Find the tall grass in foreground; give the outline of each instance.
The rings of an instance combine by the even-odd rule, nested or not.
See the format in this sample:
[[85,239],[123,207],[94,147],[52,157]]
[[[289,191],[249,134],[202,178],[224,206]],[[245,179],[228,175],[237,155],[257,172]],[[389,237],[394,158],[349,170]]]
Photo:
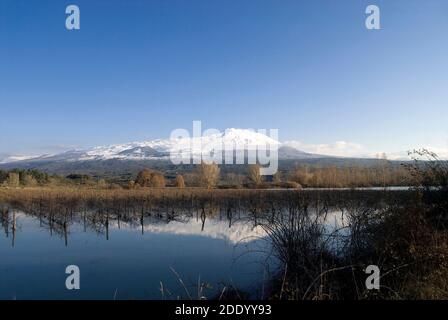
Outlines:
[[[448,182],[448,163],[438,160],[435,155],[423,150],[418,152],[418,156],[426,156],[428,161],[423,163],[418,160],[407,168],[412,172],[415,186],[406,201],[389,202],[383,206],[350,206],[350,200],[346,200],[343,213],[344,224],[329,233],[316,216],[309,214],[306,204],[290,207],[288,219],[277,219],[264,226],[274,245],[276,255],[283,265],[271,285],[272,298],[284,299],[448,299]],[[364,271],[368,265],[377,265],[381,270],[380,290],[367,290],[365,283],[367,275]]]

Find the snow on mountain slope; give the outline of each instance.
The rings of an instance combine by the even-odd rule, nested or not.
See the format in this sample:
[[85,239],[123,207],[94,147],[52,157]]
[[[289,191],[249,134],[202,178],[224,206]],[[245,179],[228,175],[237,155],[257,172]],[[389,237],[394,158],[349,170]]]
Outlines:
[[8,163],[12,162],[23,161],[28,160],[36,158],[32,156],[24,156],[16,155],[14,156],[5,156],[0,159],[0,163]]
[[37,157],[17,158],[17,160],[10,157],[2,163],[25,160],[28,161],[76,161],[116,159],[131,160],[162,159],[169,159],[170,152],[175,152],[178,154],[191,154],[192,157],[196,157],[202,154],[211,153],[228,148],[235,150],[247,150],[255,148],[264,150],[270,147],[280,147],[281,143],[261,133],[246,129],[233,129],[228,129],[224,132],[215,133],[200,137],[186,138],[162,139],[95,147],[90,149],[82,150],[72,150],[53,155],[45,155]]
[[223,149],[227,145],[236,150],[246,150],[252,146],[256,146],[260,148],[267,148],[268,145],[275,146],[279,146],[278,142],[263,134],[248,130],[242,129],[229,129],[223,132],[200,137],[171,139],[161,140],[162,139],[148,141],[97,147],[86,151],[84,155],[78,160],[109,159],[145,159],[169,157],[170,152],[190,153],[194,156]]

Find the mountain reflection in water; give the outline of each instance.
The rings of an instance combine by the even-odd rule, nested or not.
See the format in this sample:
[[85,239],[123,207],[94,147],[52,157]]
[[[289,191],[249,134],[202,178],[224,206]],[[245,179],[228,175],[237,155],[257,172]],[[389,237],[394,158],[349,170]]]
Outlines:
[[[199,281],[202,294],[208,298],[215,296],[226,286],[237,284],[238,289],[248,292],[255,298],[260,296],[263,285],[273,261],[263,228],[246,217],[230,221],[225,217],[213,217],[178,215],[172,219],[157,216],[111,219],[90,212],[67,215],[67,221],[53,219],[49,217],[28,214],[18,210],[9,209],[7,217],[3,214],[1,222],[4,232],[0,233],[0,299],[170,299],[185,298],[185,290],[179,283],[179,276],[190,291],[196,294]],[[81,290],[65,290],[65,267],[72,264],[79,266],[81,271]]]

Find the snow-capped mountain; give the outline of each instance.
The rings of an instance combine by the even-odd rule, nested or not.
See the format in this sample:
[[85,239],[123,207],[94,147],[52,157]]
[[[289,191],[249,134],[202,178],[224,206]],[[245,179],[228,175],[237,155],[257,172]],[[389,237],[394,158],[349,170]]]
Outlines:
[[254,131],[243,129],[228,129],[224,132],[221,132],[200,137],[186,138],[160,139],[148,141],[97,147],[86,151],[85,154],[78,160],[95,160],[118,159],[132,159],[136,160],[169,157],[170,153],[174,152],[183,154],[188,153],[194,157],[206,153],[210,153],[214,151],[223,150],[225,146],[229,146],[235,150],[246,150],[254,146],[263,147],[280,145],[277,141],[263,134]]
[[278,141],[264,134],[254,131],[246,129],[228,129],[223,132],[218,132],[201,137],[185,138],[161,139],[96,147],[88,149],[72,150],[61,153],[48,155],[43,155],[32,157],[20,156],[4,158],[1,163],[21,162],[52,161],[78,161],[101,160],[117,159],[126,160],[136,160],[169,159],[171,151],[183,155],[187,154],[194,158],[203,155],[230,149],[240,151],[252,150],[256,148],[259,150],[267,150],[267,148],[278,148],[279,158],[291,159],[325,157],[303,152],[289,146],[284,146]]

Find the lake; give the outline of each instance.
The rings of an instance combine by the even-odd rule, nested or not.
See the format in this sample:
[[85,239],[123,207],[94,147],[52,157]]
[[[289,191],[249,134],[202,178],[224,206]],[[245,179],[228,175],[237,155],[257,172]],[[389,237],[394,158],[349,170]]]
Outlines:
[[[400,203],[405,203],[409,193],[405,191],[356,190],[324,191],[183,191],[155,191],[37,190],[27,190],[20,192],[9,190],[0,206],[0,299],[189,299],[226,297],[260,299],[265,298],[272,279],[284,265],[279,262],[284,252],[281,241],[273,244],[272,237],[282,238],[295,230],[305,230],[304,237],[316,234],[310,247],[325,248],[337,257],[344,253],[350,237],[349,225],[355,223],[360,215],[372,215],[379,210]],[[80,267],[80,290],[67,290],[65,284],[68,275],[64,272],[69,264]]]
[[[183,221],[173,221],[165,222],[158,219],[145,219],[143,226],[124,222],[111,221],[107,232],[83,225],[82,221],[72,222],[66,236],[56,230],[50,230],[47,222],[42,222],[39,218],[16,211],[16,230],[5,232],[5,225],[0,235],[0,299],[175,299],[179,297],[187,298],[189,293],[194,298],[198,297],[198,283],[204,283],[203,295],[209,298],[220,293],[224,287],[233,285],[255,297],[261,293],[267,266],[265,259],[269,256],[269,244],[264,239],[264,232],[260,226],[254,227],[253,223],[246,220],[236,221],[229,228],[229,222],[222,219],[207,219],[203,227],[200,219],[183,217]],[[69,265],[77,265],[81,272],[81,290],[66,290],[65,285],[65,268]],[[189,292],[181,285],[180,280],[184,282]],[[162,294],[161,283],[164,289]]]

